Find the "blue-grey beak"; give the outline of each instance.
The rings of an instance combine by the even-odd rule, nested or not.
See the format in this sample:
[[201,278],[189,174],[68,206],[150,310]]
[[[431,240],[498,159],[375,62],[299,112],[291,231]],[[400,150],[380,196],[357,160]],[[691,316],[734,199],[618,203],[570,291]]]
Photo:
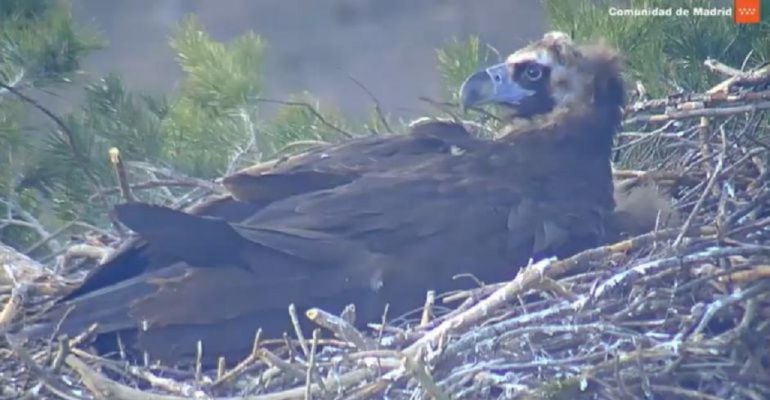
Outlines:
[[517,105],[523,99],[535,93],[534,91],[526,89],[513,80],[511,72],[505,63],[501,63],[490,67],[475,73],[466,79],[461,88],[460,93],[461,106],[465,109],[476,106],[492,103],[512,105]]

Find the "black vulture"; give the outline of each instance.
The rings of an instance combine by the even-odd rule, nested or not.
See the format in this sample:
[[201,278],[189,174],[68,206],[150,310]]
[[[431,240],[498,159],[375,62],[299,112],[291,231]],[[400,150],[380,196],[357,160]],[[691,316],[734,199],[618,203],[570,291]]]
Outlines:
[[351,302],[357,306],[357,323],[378,322],[387,303],[392,317],[421,306],[427,290],[445,291],[473,287],[477,282],[455,277],[467,273],[486,283],[510,279],[530,260],[550,256],[564,257],[605,241],[604,224],[614,207],[610,154],[614,135],[619,128],[625,96],[617,52],[602,45],[578,46],[564,33],[552,32],[509,56],[506,61],[475,73],[466,80],[460,93],[464,108],[495,104],[507,110],[508,125],[497,140],[481,139],[456,122],[427,122],[415,125],[407,134],[358,138],[243,171],[223,180],[232,194],[185,212],[137,202],[116,207],[117,218],[138,234],[26,331],[35,338],[59,329],[60,333],[76,334],[97,322],[96,348],[105,352],[115,348],[117,334],[130,354],[147,353],[152,360],[179,361],[195,355],[197,341],[202,340],[205,360],[246,355],[257,327],[270,337],[291,331],[286,307],[293,302],[300,311],[315,306],[335,313]]

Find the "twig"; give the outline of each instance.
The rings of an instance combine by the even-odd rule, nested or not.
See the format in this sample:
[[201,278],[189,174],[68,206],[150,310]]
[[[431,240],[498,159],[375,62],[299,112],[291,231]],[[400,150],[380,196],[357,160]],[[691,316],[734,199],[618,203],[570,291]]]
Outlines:
[[[457,109],[459,106],[459,104],[450,102],[444,102],[435,100],[424,96],[418,97],[421,102],[422,101],[442,112],[450,116],[454,122],[460,122],[461,120],[460,116],[453,112],[452,109]],[[479,111],[484,111],[483,109]]]
[[300,381],[304,381],[306,376],[305,372],[298,366],[285,361],[273,353],[263,347],[259,352],[259,357],[269,365],[278,368],[293,378]]
[[310,112],[324,125],[328,127],[336,132],[341,134],[347,138],[354,138],[354,135],[338,127],[330,122],[324,118],[322,114],[311,105],[305,102],[289,101],[261,98],[257,98],[253,100],[257,102],[277,104],[283,105],[303,107]]
[[420,326],[426,326],[430,321],[433,317],[433,307],[435,303],[436,293],[432,289],[426,293],[426,299],[423,308],[422,316],[421,317]]
[[22,360],[23,364],[35,374],[35,377],[41,380],[46,388],[54,394],[65,400],[82,400],[83,398],[72,393],[71,389],[63,385],[57,377],[53,376],[50,372],[38,365],[25,349],[23,349],[16,338],[6,335],[5,337],[9,346],[18,357]]
[[351,325],[355,325],[356,321],[356,309],[355,304],[348,304],[343,310],[340,315],[341,318],[346,322]]
[[[600,247],[589,249],[562,260],[555,261],[549,269],[549,278],[557,277],[575,269],[580,265],[609,258],[614,254],[624,253],[650,245],[659,241],[675,238],[681,232],[680,228],[670,228],[651,232],[621,241]],[[447,303],[475,296],[486,296],[502,288],[507,283],[489,284],[475,290],[464,291],[445,297],[443,301]],[[689,229],[686,233],[687,236],[703,237],[715,234],[716,230],[712,227],[698,227]]]
[[315,323],[333,332],[339,338],[351,344],[356,348],[360,350],[367,350],[375,348],[375,345],[351,324],[342,318],[336,316],[317,308],[313,308],[306,311],[306,316]]
[[360,88],[368,95],[375,105],[375,111],[380,121],[385,129],[390,133],[394,133],[393,129],[390,126],[383,112],[380,101],[377,98],[365,85],[350,74],[348,74],[349,79],[350,79]]
[[60,337],[58,340],[58,350],[53,359],[50,369],[51,371],[56,372],[64,365],[65,359],[67,355],[71,354],[72,350],[69,344],[69,340],[66,340],[66,337]]
[[382,314],[380,326],[379,326],[377,334],[377,343],[381,345],[382,341],[383,335],[388,323],[388,316],[390,304],[386,303]]
[[[208,190],[214,193],[225,193],[224,189],[219,185],[217,183],[210,180],[197,178],[186,175],[170,168],[160,167],[146,162],[134,161],[130,161],[126,162],[127,167],[143,170],[149,173],[160,175],[166,178],[170,181],[181,183],[177,186],[197,186]],[[167,183],[159,186],[174,186]],[[152,181],[163,181],[156,178]],[[136,189],[136,184],[131,187]]]
[[767,109],[770,109],[770,101],[764,101],[743,105],[728,107],[705,108],[682,111],[675,111],[667,114],[649,115],[639,115],[623,121],[624,126],[640,123],[658,123],[667,122],[673,120],[678,120],[703,117],[721,117]]
[[427,366],[425,366],[422,349],[413,355],[404,355],[402,359],[404,367],[428,394],[433,400],[449,400],[449,396],[442,390],[438,386],[430,374]]
[[700,142],[699,145],[701,153],[703,157],[704,170],[707,171],[709,160],[711,156],[711,150],[709,146],[710,120],[705,117],[701,117],[700,122],[698,126],[698,138]]
[[[330,377],[323,380],[327,392],[334,393],[338,393],[351,386],[373,379],[376,375],[372,370],[364,368],[352,371],[336,377]],[[281,400],[300,399],[304,397],[306,390],[305,386],[304,386],[259,396],[253,396],[247,400]],[[311,394],[320,393],[322,390],[319,384],[313,384],[311,387]]]
[[705,261],[709,259],[739,255],[745,256],[770,252],[768,248],[756,246],[736,248],[711,248],[695,253],[680,257],[673,257],[658,259],[640,264],[616,274],[598,286],[594,292],[594,297],[600,297],[611,288],[616,286],[625,281],[633,276],[640,276],[668,267],[685,265]]
[[762,91],[748,91],[736,93],[706,93],[696,94],[682,98],[666,98],[641,101],[637,102],[626,107],[626,113],[638,113],[655,109],[662,110],[668,108],[673,108],[683,110],[692,109],[698,107],[710,107],[722,104],[736,104],[770,99],[770,90]]
[[0,334],[4,333],[8,327],[18,315],[22,307],[25,298],[29,290],[29,286],[24,283],[19,283],[13,287],[11,294],[7,302],[0,312]]
[[200,383],[202,376],[202,365],[203,353],[204,349],[202,340],[198,340],[196,343],[196,352],[195,363],[194,378],[196,383]]
[[189,398],[187,397],[164,395],[142,391],[122,384],[112,380],[99,373],[77,357],[71,354],[65,358],[66,364],[72,368],[81,378],[90,391],[98,398],[121,400],[181,400]]
[[128,370],[132,374],[139,377],[149,383],[152,387],[157,388],[189,398],[199,397],[200,393],[196,393],[197,391],[194,387],[190,385],[171,378],[157,376],[146,369],[134,366],[130,366]]
[[[21,67],[18,72],[6,85],[15,89],[21,82],[24,79],[26,71]],[[4,87],[0,87],[0,101],[2,100],[3,96],[10,91]]]
[[28,248],[23,251],[26,254],[30,254],[39,248],[62,234],[70,228],[75,226],[75,221],[73,220],[62,225],[49,235],[40,239],[39,241],[32,244]]
[[217,388],[241,375],[244,372],[250,367],[254,365],[259,359],[260,342],[262,331],[260,328],[256,333],[254,339],[251,353],[232,369],[226,372],[211,385],[212,388]]
[[757,265],[748,270],[732,272],[718,278],[718,281],[726,283],[738,283],[736,284],[751,283],[762,279],[766,279],[770,278],[770,265]]
[[255,128],[255,125],[246,109],[240,108],[238,114],[243,122],[248,132],[249,138],[246,144],[243,148],[238,147],[234,155],[231,157],[224,174],[226,176],[231,174],[236,171],[241,159],[247,154],[251,152],[256,146],[256,139],[258,134]]
[[380,379],[368,384],[358,389],[345,398],[345,400],[368,400],[377,398],[380,393],[386,389],[391,384],[388,380]]
[[[153,179],[130,185],[128,185],[129,190],[140,190],[153,189],[163,187],[183,187],[202,188],[210,190],[211,185],[201,185],[199,181],[188,181],[166,180],[159,180]],[[121,187],[115,187],[113,188],[104,189],[90,197],[89,200],[93,200],[96,196],[109,195],[122,192]]]
[[711,176],[698,200],[683,224],[680,232],[677,236],[672,245],[672,247],[676,248],[680,246],[685,235],[692,224],[694,219],[699,212],[706,198],[713,188],[719,176],[724,164],[726,149],[727,151],[727,140],[722,127],[721,131],[722,143],[722,149],[718,157],[717,163],[712,172]]
[[730,305],[747,300],[762,294],[766,294],[770,293],[770,281],[760,281],[755,285],[745,290],[739,291],[719,299],[710,304],[706,309],[706,311],[697,326],[689,336],[696,336],[702,333],[706,328],[706,327],[716,314],[719,311]]
[[283,154],[288,152],[296,147],[303,146],[312,147],[329,145],[330,143],[326,141],[320,140],[298,140],[288,143],[279,149],[278,148],[277,154]]
[[650,389],[656,392],[663,393],[669,393],[677,398],[683,399],[706,400],[722,400],[722,397],[710,395],[701,391],[692,390],[680,387],[671,386],[667,385],[650,385]]
[[68,341],[68,348],[74,348],[80,345],[90,338],[94,336],[98,328],[98,324],[93,322],[89,327],[79,334]]
[[513,298],[536,285],[542,277],[546,276],[545,271],[553,260],[546,259],[521,269],[514,279],[505,284],[487,298],[481,301],[466,311],[444,322],[403,351],[406,356],[413,357],[424,347],[431,346],[437,343],[440,338],[451,332],[456,332],[466,328]]
[[288,310],[292,324],[300,346],[306,359],[308,359],[310,352],[300,324],[296,309],[296,307],[293,303],[289,305]]
[[727,77],[731,77],[743,74],[743,71],[728,66],[712,58],[708,58],[704,61],[704,65],[713,72],[715,72]]
[[83,244],[77,244],[69,247],[65,252],[63,261],[66,266],[66,262],[72,258],[81,257],[89,258],[95,260],[100,263],[104,262],[111,252],[110,248],[102,246],[98,246]]
[[83,221],[78,220],[74,220],[73,223],[74,226],[89,230],[95,232],[111,241],[116,242],[120,240],[120,237],[116,236],[111,232],[105,229],[95,226]]
[[21,226],[31,229],[41,237],[41,239],[52,238],[44,243],[54,252],[61,250],[61,245],[47,230],[40,221],[14,201],[0,199],[0,203],[4,204],[8,209],[11,215],[16,214],[23,220],[7,219],[0,219],[0,227],[5,224]]
[[121,157],[119,149],[115,147],[109,148],[109,156],[110,162],[114,170],[116,178],[118,182],[121,194],[123,198],[126,202],[135,202],[136,200],[132,192],[130,187],[127,173]]
[[734,69],[727,67],[722,64],[712,60],[708,59],[704,63],[708,68],[710,65],[712,69],[717,68],[723,70],[720,72],[727,72],[725,68],[738,72],[733,76],[710,89],[706,93],[713,94],[711,93],[729,92],[731,87],[740,85],[751,86],[761,85],[766,82],[770,81],[770,65],[765,65],[752,71],[746,72],[738,71]]
[[312,400],[312,383],[316,361],[316,353],[320,331],[319,329],[314,329],[313,331],[311,348],[307,370],[306,377],[305,400]]
[[216,382],[217,381],[221,380],[224,375],[226,371],[226,361],[225,357],[218,357],[217,362]]

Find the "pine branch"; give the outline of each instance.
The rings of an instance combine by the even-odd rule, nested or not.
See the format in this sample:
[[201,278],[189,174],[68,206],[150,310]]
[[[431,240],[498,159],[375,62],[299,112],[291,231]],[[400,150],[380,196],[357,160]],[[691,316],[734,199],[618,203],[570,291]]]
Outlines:
[[[101,186],[97,178],[90,169],[88,160],[75,146],[74,134],[64,122],[62,119],[38,102],[24,94],[15,88],[0,81],[0,88],[3,88],[16,96],[25,102],[31,105],[52,120],[59,128],[59,129],[65,136],[64,142],[69,146],[71,153],[81,170],[96,190],[100,190]],[[104,198],[103,200],[105,207],[109,208]]]
[[[16,88],[21,82],[25,76],[25,69],[20,69],[16,76],[7,83],[7,87]],[[5,86],[0,81],[0,101],[2,101],[4,95],[11,92],[8,88],[7,90]]]

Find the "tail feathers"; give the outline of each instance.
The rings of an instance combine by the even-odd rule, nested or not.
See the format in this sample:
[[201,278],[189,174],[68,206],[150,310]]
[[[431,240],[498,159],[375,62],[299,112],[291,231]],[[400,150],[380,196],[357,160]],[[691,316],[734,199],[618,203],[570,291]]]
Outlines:
[[[48,339],[54,336],[65,334],[71,337],[82,333],[90,328],[92,324],[97,323],[96,334],[101,333],[119,331],[127,329],[136,329],[140,326],[139,322],[130,317],[130,308],[133,301],[154,294],[158,289],[157,285],[142,277],[136,277],[118,283],[86,294],[66,302],[58,302],[49,309],[25,322],[21,330],[22,335],[30,339]],[[162,278],[180,275],[179,269],[170,268],[158,276]]]
[[238,254],[246,240],[226,221],[216,218],[192,215],[166,207],[139,203],[127,203],[115,207],[116,216],[120,221],[147,241],[155,251],[173,256],[192,265],[201,267],[221,265],[239,265]]

